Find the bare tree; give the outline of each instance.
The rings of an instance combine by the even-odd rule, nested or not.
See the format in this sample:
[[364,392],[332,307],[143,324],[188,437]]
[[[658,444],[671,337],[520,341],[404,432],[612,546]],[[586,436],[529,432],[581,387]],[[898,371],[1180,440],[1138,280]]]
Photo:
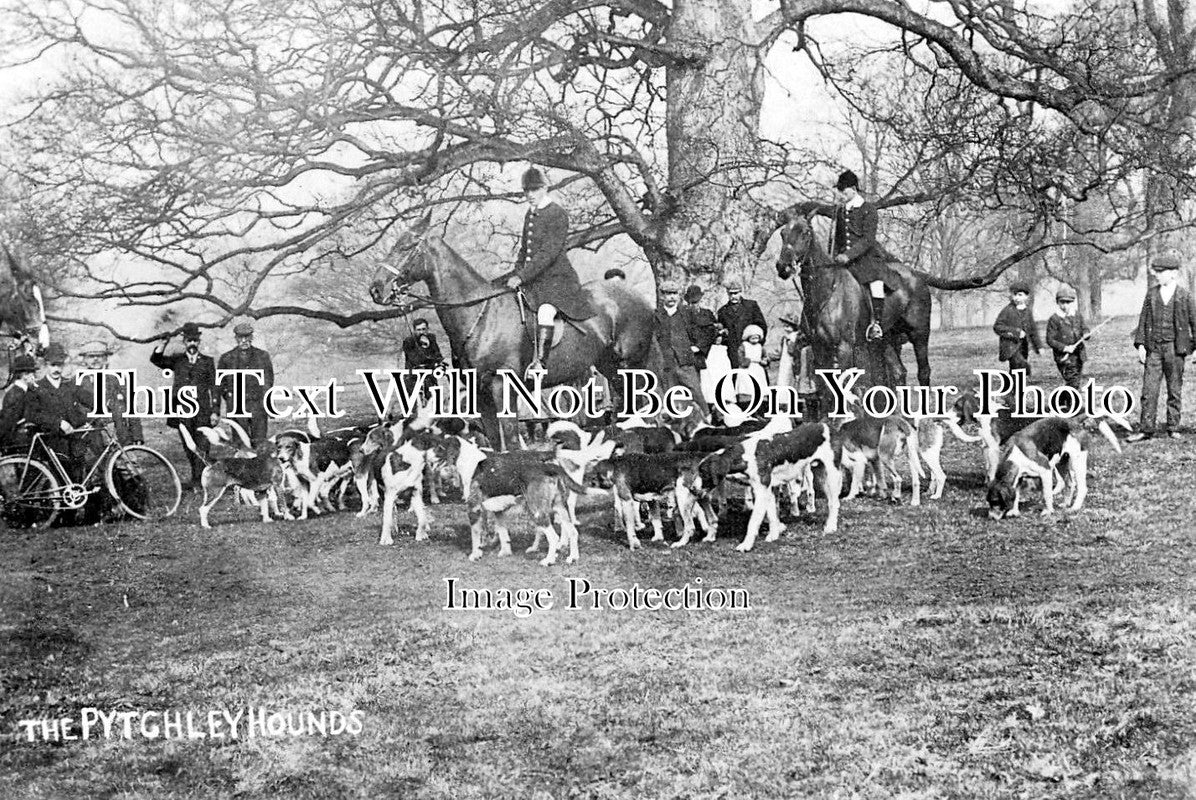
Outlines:
[[[10,161],[32,246],[46,253],[70,251],[88,273],[69,288],[81,294],[148,306],[190,301],[208,304],[222,321],[240,315],[300,314],[344,325],[392,318],[393,309],[348,310],[272,300],[272,286],[319,264],[382,258],[390,233],[414,212],[432,207],[451,217],[483,203],[514,199],[511,164],[545,166],[575,215],[574,246],[595,246],[617,235],[630,236],[659,275],[715,276],[753,264],[778,223],[760,188],[814,159],[759,138],[766,58],[776,47],[794,47],[827,67],[807,28],[819,17],[857,13],[892,28],[894,48],[916,70],[957,86],[962,101],[935,117],[939,138],[961,137],[956,154],[967,168],[947,185],[953,193],[987,195],[1011,175],[1032,175],[1033,191],[1015,198],[1032,204],[1037,226],[1051,191],[1082,195],[1086,185],[1065,180],[1067,153],[1040,146],[1077,130],[1100,133],[1130,169],[1143,158],[1144,108],[1186,71],[1156,60],[1135,26],[1121,39],[1081,22],[1090,7],[1048,18],[1011,4],[952,0],[921,15],[899,0],[783,0],[777,10],[757,20],[748,0],[691,0],[671,6],[652,0],[535,3],[528,0],[353,0],[233,3],[198,0],[156,6],[125,0],[6,2],[6,29],[23,33],[5,52],[60,68],[52,89],[33,95],[8,129],[16,157]],[[144,278],[101,271],[88,256],[116,250],[155,268]],[[985,280],[1034,250],[1023,248],[979,269]],[[996,151],[983,126],[1004,116]],[[897,191],[890,204],[927,200],[925,192],[902,197]],[[347,227],[355,232],[349,246],[336,238]],[[1014,149],[1019,136],[1035,145]]]

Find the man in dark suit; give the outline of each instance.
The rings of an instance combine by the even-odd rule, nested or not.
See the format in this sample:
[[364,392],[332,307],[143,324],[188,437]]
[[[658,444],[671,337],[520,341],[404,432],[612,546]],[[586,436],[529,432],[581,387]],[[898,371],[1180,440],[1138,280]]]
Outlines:
[[[245,393],[245,409],[249,414],[248,432],[252,443],[255,447],[266,440],[268,431],[268,417],[264,404],[265,393],[274,386],[274,372],[270,355],[265,351],[253,345],[254,328],[250,322],[242,322],[234,327],[235,347],[221,355],[217,363],[217,370],[258,370],[264,374],[261,383],[250,376],[244,379]],[[236,384],[232,376],[226,376],[219,386],[226,417],[234,410],[234,388]],[[238,422],[243,423],[245,418],[239,418]]]
[[23,354],[15,357],[12,362],[11,369],[12,382],[4,394],[2,408],[0,408],[0,450],[7,451],[26,450],[29,444],[29,437],[27,433],[29,396],[36,381],[36,361],[32,356]]
[[[446,364],[434,334],[430,333],[428,321],[421,318],[414,321],[412,334],[404,339],[403,345],[404,361],[403,365],[406,370],[421,371],[431,371]],[[436,381],[432,376],[426,376],[422,385],[421,395],[425,400]],[[407,386],[412,389],[418,377],[414,376],[406,376],[404,379]]]
[[729,300],[717,312],[716,319],[725,332],[724,340],[727,344],[728,357],[734,370],[741,367],[738,352],[744,330],[750,325],[758,325],[765,335],[767,331],[767,323],[759,306],[754,300],[742,298],[743,285],[737,280],[728,280],[725,285]]
[[1181,438],[1177,430],[1181,419],[1184,360],[1193,350],[1193,344],[1196,340],[1196,309],[1187,290],[1178,284],[1179,257],[1174,254],[1164,254],[1153,261],[1152,268],[1158,280],[1157,284],[1147,291],[1134,335],[1134,345],[1144,369],[1140,424],[1139,430],[1126,438],[1132,442],[1152,438],[1155,433],[1160,384],[1165,378],[1168,396],[1165,435],[1175,439]]
[[1028,306],[1030,287],[1022,282],[1014,282],[1010,288],[1011,302],[1000,311],[992,329],[999,338],[999,360],[1008,362],[1010,372],[1024,370],[1028,381],[1031,373],[1028,357],[1031,344],[1036,355],[1041,352],[1042,344],[1032,313]]
[[704,415],[708,415],[708,407],[705,401],[696,367],[696,355],[699,348],[696,340],[694,321],[686,308],[681,306],[678,283],[666,281],[660,285],[660,300],[655,314],[656,336],[662,351],[664,372],[662,377],[665,387],[680,385],[689,389],[694,399],[695,405]]
[[522,176],[522,188],[529,207],[524,223],[520,246],[514,270],[498,279],[511,290],[521,289],[532,307],[537,309],[537,330],[534,359],[527,371],[541,370],[551,344],[556,313],[575,321],[587,319],[594,313],[586,299],[578,277],[566,254],[569,220],[566,211],[548,197],[546,180],[539,170],[531,167]]
[[[107,415],[101,419],[91,418],[98,422],[103,420],[111,423],[117,439],[123,444],[141,443],[144,438],[140,418],[124,416],[126,391],[115,376],[106,376],[104,380]],[[78,353],[86,370],[104,370],[108,368],[108,363],[111,352],[107,344],[99,340],[86,343],[79,349]],[[90,414],[95,402],[95,380],[93,376],[85,376],[76,383],[75,390],[80,405]]]
[[81,435],[74,435],[78,429],[86,426],[88,422],[85,408],[78,401],[74,386],[63,378],[63,370],[67,357],[65,349],[59,343],[51,343],[46,350],[47,372],[35,385],[28,399],[27,418],[32,427],[42,432],[49,447],[67,457],[67,469],[75,480],[82,478],[87,456],[91,453],[90,443]]
[[[167,420],[168,426],[175,428],[186,426],[197,447],[206,455],[209,448],[208,439],[197,432],[199,427],[217,425],[219,396],[215,380],[215,362],[211,357],[200,353],[201,331],[195,322],[187,322],[183,328],[184,351],[167,356],[165,350],[171,337],[167,336],[159,346],[151,353],[150,360],[152,364],[164,370],[171,370],[175,394],[183,386],[196,386],[197,415],[190,417],[172,417]],[[204,465],[203,461],[184,444],[184,449],[190,462],[192,477],[191,490],[198,490]]]

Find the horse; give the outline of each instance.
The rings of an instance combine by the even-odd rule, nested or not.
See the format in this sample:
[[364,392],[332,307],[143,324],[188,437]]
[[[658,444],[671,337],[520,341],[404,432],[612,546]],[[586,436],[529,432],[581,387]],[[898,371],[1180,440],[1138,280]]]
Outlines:
[[[43,349],[49,342],[49,333],[41,291],[35,277],[19,263],[5,244],[0,243],[0,278],[0,327],[6,330],[6,335],[16,340],[9,352],[18,347],[34,332],[37,341]],[[0,385],[7,385],[6,378]]]
[[[378,305],[396,305],[409,296],[412,284],[424,283],[429,288],[428,298],[415,298],[434,308],[449,338],[457,365],[477,370],[478,405],[487,435],[494,441],[508,446],[515,441],[508,426],[498,424],[497,413],[503,406],[503,381],[498,379],[500,369],[521,377],[532,353],[535,318],[536,309],[521,308],[522,299],[514,291],[498,286],[482,275],[440,238],[428,234],[429,216],[403,233],[378,269],[368,291]],[[644,299],[616,280],[583,285],[595,314],[585,321],[563,321],[563,336],[547,355],[543,388],[588,382],[592,365],[609,381],[613,392],[618,393],[620,368],[646,368],[660,374],[662,358],[655,336],[654,310]]]
[[863,368],[873,382],[887,385],[904,384],[908,375],[899,353],[906,340],[913,345],[917,366],[917,380],[922,385],[929,385],[931,372],[928,353],[931,309],[930,288],[925,275],[898,262],[888,264],[898,286],[886,297],[886,304],[897,304],[890,315],[895,321],[892,331],[882,340],[880,348],[857,346],[866,340],[865,333],[871,318],[871,304],[863,289],[846,268],[836,263],[820,245],[808,218],[793,214],[782,229],[782,246],[776,266],[779,278],[786,279],[799,271],[800,285],[795,281],[802,307],[802,320],[813,349],[815,369]]

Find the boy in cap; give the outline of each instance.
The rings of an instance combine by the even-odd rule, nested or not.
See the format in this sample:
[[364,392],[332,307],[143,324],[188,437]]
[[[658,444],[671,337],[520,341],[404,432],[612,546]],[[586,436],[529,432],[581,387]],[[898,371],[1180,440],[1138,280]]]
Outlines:
[[593,315],[577,275],[566,254],[569,220],[565,210],[549,198],[545,179],[538,169],[530,168],[522,175],[522,189],[529,206],[524,223],[520,246],[514,269],[497,280],[511,290],[522,289],[530,305],[536,309],[537,331],[534,341],[534,358],[527,371],[542,370],[552,341],[555,318],[558,312],[571,320],[583,320]]
[[729,358],[733,369],[740,368],[739,347],[745,329],[750,325],[757,325],[763,334],[767,333],[767,322],[758,304],[754,300],[742,298],[743,286],[739,280],[729,280],[724,284],[728,295],[727,303],[719,309],[716,316],[719,324],[723,329]]
[[[172,417],[167,420],[167,425],[177,429],[182,425],[188,429],[195,444],[206,455],[209,449],[208,439],[198,433],[198,428],[218,424],[219,395],[215,380],[215,362],[211,357],[200,353],[201,332],[197,323],[189,322],[183,326],[184,351],[167,356],[165,350],[173,334],[167,335],[150,356],[151,363],[162,370],[171,370],[175,395],[182,386],[196,386],[197,414],[192,417]],[[180,441],[183,445],[191,466],[192,480],[189,489],[199,489],[204,464],[200,457],[189,448],[180,433]]]
[[666,280],[660,284],[660,302],[656,311],[656,336],[662,351],[664,369],[663,382],[666,387],[679,385],[688,387],[697,406],[705,416],[708,411],[696,367],[697,343],[694,338],[694,328],[689,314],[681,307],[679,285],[673,281]]
[[1086,350],[1083,338],[1089,334],[1089,329],[1084,319],[1077,312],[1077,295],[1074,289],[1064,284],[1056,291],[1057,312],[1049,318],[1046,329],[1046,341],[1048,346],[1052,348],[1056,365],[1065,384],[1078,390],[1084,383],[1083,366],[1086,359]]
[[[144,439],[140,418],[125,416],[126,390],[116,376],[108,375],[104,379],[106,407],[104,420],[111,422],[114,434],[122,444],[141,443]],[[111,350],[105,342],[94,340],[86,343],[79,349],[78,353],[84,370],[107,370]],[[95,378],[91,375],[84,375],[77,380],[75,390],[78,401],[89,414],[93,408],[96,400],[95,393]]]
[[12,362],[10,372],[11,383],[3,397],[3,404],[0,408],[0,449],[7,451],[28,448],[29,438],[25,429],[28,413],[29,394],[36,380],[36,361],[32,356],[23,354],[15,357]]
[[[245,321],[234,326],[235,347],[220,356],[216,365],[217,370],[257,370],[263,373],[261,382],[250,376],[244,377],[245,395],[245,409],[249,414],[248,431],[252,445],[256,447],[267,439],[268,419],[263,400],[266,393],[274,384],[274,372],[271,359],[267,352],[253,345],[254,328],[250,322]],[[220,385],[220,396],[223,402],[225,416],[234,416],[235,406],[234,388],[236,384],[233,376],[226,376]],[[238,421],[243,424],[245,418],[241,417]]]
[[1158,283],[1147,291],[1134,335],[1134,342],[1140,362],[1144,365],[1140,429],[1126,438],[1129,443],[1151,438],[1155,435],[1160,382],[1166,380],[1168,400],[1164,434],[1174,439],[1181,438],[1177,430],[1181,419],[1184,358],[1193,351],[1193,343],[1196,339],[1196,311],[1188,291],[1178,284],[1179,257],[1173,253],[1157,257],[1151,266]]
[[1011,302],[999,313],[992,330],[999,336],[999,360],[1008,362],[1010,372],[1024,369],[1028,381],[1032,372],[1028,361],[1029,349],[1032,344],[1035,354],[1041,353],[1041,343],[1036,323],[1028,306],[1030,287],[1025,282],[1017,281],[1010,286]]

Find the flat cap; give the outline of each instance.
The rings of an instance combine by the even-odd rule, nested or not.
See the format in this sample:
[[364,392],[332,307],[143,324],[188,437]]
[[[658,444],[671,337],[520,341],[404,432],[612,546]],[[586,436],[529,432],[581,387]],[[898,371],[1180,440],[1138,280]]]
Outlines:
[[743,292],[743,285],[741,281],[734,279],[729,279],[724,284],[724,288],[729,292]]
[[101,355],[103,356],[110,355],[112,351],[105,342],[98,340],[94,340],[86,343],[80,347],[78,351],[79,355]]
[[254,333],[253,325],[249,322],[241,322],[234,327],[234,335],[239,336],[248,336]]
[[1067,301],[1073,301],[1077,300],[1077,294],[1074,288],[1067,285],[1061,285],[1056,292],[1056,300],[1060,302]]
[[779,321],[783,324],[795,330],[799,330],[801,327],[801,323],[797,320],[791,317],[784,316],[780,316]]
[[666,280],[661,282],[659,290],[661,294],[677,294],[680,290],[679,284],[675,281],[671,280]]
[[1173,253],[1165,253],[1156,257],[1152,263],[1152,269],[1159,271],[1178,270],[1181,266],[1179,256]]
[[1027,282],[1021,281],[1014,281],[1009,288],[1010,293],[1021,293],[1030,294],[1031,290]]
[[56,364],[63,364],[67,359],[67,354],[64,347],[58,343],[50,343],[45,350],[44,357],[47,363]]

